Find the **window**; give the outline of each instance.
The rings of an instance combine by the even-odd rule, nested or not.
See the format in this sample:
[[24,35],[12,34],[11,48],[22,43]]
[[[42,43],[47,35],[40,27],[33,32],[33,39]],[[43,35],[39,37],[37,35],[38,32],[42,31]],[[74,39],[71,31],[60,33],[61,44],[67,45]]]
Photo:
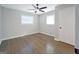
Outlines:
[[22,18],[21,23],[24,24],[33,24],[33,17],[31,16],[22,16]]
[[55,24],[55,16],[53,15],[49,15],[48,17],[47,15],[46,24]]

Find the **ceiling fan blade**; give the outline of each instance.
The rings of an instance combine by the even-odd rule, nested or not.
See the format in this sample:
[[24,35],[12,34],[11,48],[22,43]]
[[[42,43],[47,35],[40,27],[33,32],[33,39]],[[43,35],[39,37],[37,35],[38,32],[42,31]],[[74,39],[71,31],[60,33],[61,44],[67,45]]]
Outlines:
[[32,4],[32,5],[36,10],[37,7],[36,6]]
[[37,11],[34,12],[37,13]]
[[39,9],[44,9],[48,7],[42,7]]
[[39,10],[39,11],[44,12],[46,12],[40,9]]

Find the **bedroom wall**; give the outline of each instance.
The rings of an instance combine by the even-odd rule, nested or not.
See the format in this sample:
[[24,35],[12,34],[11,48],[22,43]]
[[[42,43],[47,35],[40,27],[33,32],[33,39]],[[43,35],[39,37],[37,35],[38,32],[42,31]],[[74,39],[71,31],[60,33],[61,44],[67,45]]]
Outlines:
[[55,14],[55,12],[53,11],[45,13],[41,15],[40,16],[40,31],[41,33],[53,36],[57,36],[55,35],[57,34],[55,24],[50,25],[46,24],[46,18],[47,16]]
[[[6,8],[2,7],[2,23],[3,27],[2,25],[3,31],[2,30],[3,34],[3,40],[6,39],[12,38],[20,36],[27,35],[39,32],[38,29],[38,25],[39,27],[38,22],[38,18],[39,16],[38,15],[34,15],[30,13],[17,10]],[[23,16],[24,15],[29,16],[33,16],[34,20],[34,24],[22,24],[21,21],[21,16]]]

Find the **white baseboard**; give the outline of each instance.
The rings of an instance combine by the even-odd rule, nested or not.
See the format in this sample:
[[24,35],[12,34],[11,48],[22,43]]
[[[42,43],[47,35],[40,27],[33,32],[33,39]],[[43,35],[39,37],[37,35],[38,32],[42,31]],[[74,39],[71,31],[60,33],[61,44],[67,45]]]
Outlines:
[[11,39],[24,36],[33,34],[40,33],[51,36],[54,36],[46,33],[39,32],[35,32],[35,33],[26,34],[15,36],[5,38],[1,39],[0,40],[0,45],[2,41],[5,40]]
[[0,45],[2,41],[5,40],[11,39],[24,36],[26,35],[18,35],[20,36],[15,36],[4,38],[0,39]]
[[75,44],[73,43],[66,42],[62,39],[56,38],[54,40],[62,42],[75,46]]
[[59,41],[61,40],[55,37],[55,39],[53,40]]
[[26,34],[15,36],[4,38],[0,39],[0,45],[2,41],[5,40],[11,39],[24,36],[34,34],[39,33],[37,32],[33,33]]
[[46,35],[52,36],[56,37],[54,35],[42,32],[39,32]]

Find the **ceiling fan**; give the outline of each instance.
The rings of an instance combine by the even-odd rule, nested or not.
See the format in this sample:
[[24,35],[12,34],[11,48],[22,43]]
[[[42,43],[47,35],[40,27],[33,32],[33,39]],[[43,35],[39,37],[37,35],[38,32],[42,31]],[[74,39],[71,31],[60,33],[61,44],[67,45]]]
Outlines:
[[48,8],[46,6],[44,7],[39,7],[39,4],[34,5],[34,4],[31,5],[35,8],[33,9],[28,9],[30,10],[34,10],[35,13],[39,12],[37,11],[44,12],[46,11],[42,10]]

